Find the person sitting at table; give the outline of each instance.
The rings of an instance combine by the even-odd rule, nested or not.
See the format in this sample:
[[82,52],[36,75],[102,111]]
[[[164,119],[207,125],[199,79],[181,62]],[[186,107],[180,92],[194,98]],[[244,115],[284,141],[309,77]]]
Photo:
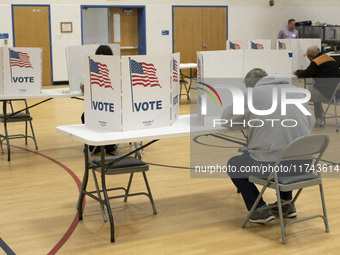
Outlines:
[[[340,81],[340,73],[339,68],[336,61],[332,57],[320,52],[319,46],[310,46],[307,51],[304,55],[310,60],[310,65],[304,70],[298,70],[293,73],[299,78],[314,78],[314,86],[310,89],[311,97],[310,101],[314,103],[314,112],[316,119],[316,126],[323,126],[325,123],[323,116],[323,112],[322,103],[328,103],[333,94],[335,89],[337,85]],[[337,93],[337,98],[340,98],[340,92]]]
[[[113,55],[113,53],[111,49],[108,45],[100,45],[97,49],[95,53],[95,55]],[[106,153],[112,154],[116,149],[117,147],[116,143],[111,145],[106,145],[105,148]],[[100,153],[100,147],[96,147],[94,151],[93,152],[94,146],[89,146],[91,152],[95,154],[98,153]],[[85,122],[84,112],[83,114],[82,112],[81,119],[83,125]],[[84,84],[81,84],[80,87],[83,93],[84,93]]]
[[[252,88],[253,107],[258,110],[265,110],[270,109],[273,103],[272,92],[275,87],[278,91],[279,95],[277,99],[277,109],[272,113],[268,115],[260,115],[252,113],[246,103],[243,115],[233,115],[233,105],[226,107],[222,114],[222,119],[228,120],[229,126],[231,122],[238,123],[253,123],[248,125],[247,130],[248,143],[247,147],[247,151],[240,155],[230,158],[227,164],[228,169],[234,169],[234,171],[227,172],[232,181],[240,192],[247,208],[250,211],[259,194],[257,187],[248,180],[249,175],[256,175],[267,176],[261,171],[261,167],[258,167],[259,172],[246,172],[241,169],[250,169],[251,166],[273,166],[278,159],[282,151],[290,142],[299,137],[311,135],[315,120],[307,103],[302,104],[309,111],[311,115],[306,115],[298,108],[294,105],[287,105],[287,115],[281,115],[281,103],[280,90],[283,88],[291,88],[293,87],[283,75],[279,74],[268,76],[264,70],[256,68],[248,72],[244,80],[246,88]],[[250,221],[258,223],[265,223],[274,219],[273,212],[278,212],[277,206],[270,209],[262,198],[250,219]],[[287,162],[283,165],[297,165],[297,170],[300,165],[309,164],[313,161],[308,159]],[[291,201],[293,192],[289,192],[280,192],[282,201]],[[292,119],[296,121],[296,126],[292,127],[286,127],[280,124],[287,119]],[[295,205],[289,212],[287,217],[294,217],[297,215]],[[289,93],[289,99],[301,98],[301,94],[295,93]],[[290,205],[284,205],[282,207],[284,214]],[[281,176],[289,173],[277,173]],[[275,122],[267,121],[274,118]],[[245,96],[245,102],[247,102],[247,93]]]

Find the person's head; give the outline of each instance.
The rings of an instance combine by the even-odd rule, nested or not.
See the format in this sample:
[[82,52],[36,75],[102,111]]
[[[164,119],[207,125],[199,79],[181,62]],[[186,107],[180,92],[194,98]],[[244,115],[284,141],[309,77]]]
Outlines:
[[95,55],[113,55],[113,53],[111,49],[108,45],[100,45],[97,49],[95,53]]
[[308,56],[307,57],[311,62],[320,52],[320,50],[318,46],[315,45],[313,46],[308,47],[307,51],[304,55],[304,56]]
[[263,78],[264,77],[268,76],[268,75],[263,69],[259,68],[255,68],[251,70],[246,74],[244,81],[247,88],[249,87],[253,88],[259,80]]
[[294,29],[295,27],[295,19],[289,19],[288,22],[288,30],[290,30],[290,31]]

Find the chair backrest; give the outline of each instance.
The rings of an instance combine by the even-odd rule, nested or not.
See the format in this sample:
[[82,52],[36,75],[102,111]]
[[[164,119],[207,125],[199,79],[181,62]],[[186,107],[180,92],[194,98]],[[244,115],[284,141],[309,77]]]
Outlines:
[[316,135],[311,135],[300,137],[291,142],[285,149],[282,153],[279,159],[276,164],[278,165],[281,161],[290,160],[298,160],[302,158],[308,158],[312,159],[314,155],[319,154],[314,164],[317,164],[320,159],[327,148],[329,143],[329,139],[328,135],[324,134],[314,134]]

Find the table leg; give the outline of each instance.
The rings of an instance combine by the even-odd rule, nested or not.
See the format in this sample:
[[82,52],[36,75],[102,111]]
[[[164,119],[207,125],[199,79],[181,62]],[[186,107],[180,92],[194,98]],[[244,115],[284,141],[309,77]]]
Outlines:
[[110,223],[111,233],[111,242],[115,242],[114,231],[114,222],[112,212],[109,201],[109,198],[107,193],[105,177],[105,150],[104,146],[101,146],[101,174],[102,186],[104,197],[105,204],[107,208],[108,215]]
[[85,170],[81,187],[77,204],[77,208],[79,212],[79,220],[82,220],[83,218],[83,203],[85,195],[85,193],[88,181],[89,171],[89,157],[88,153],[89,149],[87,144],[86,143],[84,147],[85,157]]

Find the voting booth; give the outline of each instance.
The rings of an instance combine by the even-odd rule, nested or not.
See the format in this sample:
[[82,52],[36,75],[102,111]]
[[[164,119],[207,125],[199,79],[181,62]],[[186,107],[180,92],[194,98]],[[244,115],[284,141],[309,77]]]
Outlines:
[[263,68],[269,75],[275,73],[280,73],[287,77],[288,80],[291,80],[292,74],[292,52],[288,51],[268,50],[239,50],[237,51],[206,51],[197,53],[198,71],[201,77],[198,77],[197,88],[198,99],[197,110],[202,124],[212,124],[209,119],[216,116],[220,117],[224,108],[233,103],[233,97],[232,92],[241,96],[245,92],[244,77],[252,68]]
[[292,52],[293,54],[293,59],[292,57],[293,65],[293,71],[295,71],[299,69],[305,69],[309,66],[310,62],[308,58],[303,55],[307,52],[308,47],[316,45],[317,46],[321,49],[321,40],[320,38],[317,38],[313,39],[278,39],[276,44],[276,48],[279,50],[288,50]]
[[[91,55],[95,55],[95,53],[100,44],[87,44],[89,45],[84,45],[72,46],[66,47],[65,52],[66,52],[67,68],[68,72],[69,86],[70,91],[80,91],[80,83],[84,81],[84,66],[83,62],[85,56]],[[120,44],[105,44],[110,47],[112,51],[114,56],[120,56]]]
[[11,95],[37,94],[41,94],[42,76],[42,48],[28,48],[14,47],[10,48],[4,47],[0,49],[0,94]]
[[270,50],[271,48],[271,40],[267,39],[255,39],[251,40],[227,40],[227,45],[226,49],[229,50],[244,50],[248,49],[257,50]]
[[85,125],[91,127],[99,128],[114,131],[126,131],[167,126],[169,126],[177,120],[179,113],[178,99],[179,95],[179,54],[164,54],[162,55],[118,56],[87,56],[85,59],[84,73]]
[[271,48],[271,40],[267,39],[257,39],[255,40],[248,40],[247,43],[247,49],[256,50],[270,50]]
[[247,40],[227,40],[227,45],[226,49],[229,50],[240,50],[247,49]]

